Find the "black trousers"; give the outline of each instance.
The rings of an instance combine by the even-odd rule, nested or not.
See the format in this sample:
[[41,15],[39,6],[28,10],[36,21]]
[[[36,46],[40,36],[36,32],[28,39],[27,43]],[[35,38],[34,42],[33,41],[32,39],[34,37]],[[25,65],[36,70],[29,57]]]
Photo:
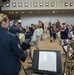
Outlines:
[[53,33],[53,39],[56,40],[56,33]]

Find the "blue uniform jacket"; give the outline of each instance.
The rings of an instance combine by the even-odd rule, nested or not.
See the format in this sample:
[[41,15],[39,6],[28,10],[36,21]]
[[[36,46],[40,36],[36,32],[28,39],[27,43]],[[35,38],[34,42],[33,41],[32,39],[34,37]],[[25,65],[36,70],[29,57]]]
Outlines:
[[9,32],[15,35],[18,42],[20,43],[20,41],[18,37],[19,37],[19,33],[17,32],[19,32],[19,28],[15,25],[12,25],[9,30]]
[[13,25],[12,25],[9,30],[9,32],[10,32],[16,35],[18,34],[19,28],[17,26]]
[[17,44],[17,42],[15,38],[16,38],[15,35],[12,34],[5,30],[4,28],[0,27],[0,74],[12,74],[18,72],[20,69],[20,65],[19,58],[25,58],[26,57],[26,53],[24,51],[23,53],[23,49],[22,51]]

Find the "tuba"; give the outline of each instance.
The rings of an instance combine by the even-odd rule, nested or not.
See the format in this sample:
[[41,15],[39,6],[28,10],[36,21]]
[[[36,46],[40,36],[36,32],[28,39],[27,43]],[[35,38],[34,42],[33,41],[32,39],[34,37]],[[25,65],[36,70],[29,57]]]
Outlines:
[[72,72],[74,65],[74,60],[73,59],[74,55],[70,52],[71,42],[71,40],[68,44],[67,48],[67,52],[65,56],[65,60],[64,65],[63,75],[73,75]]

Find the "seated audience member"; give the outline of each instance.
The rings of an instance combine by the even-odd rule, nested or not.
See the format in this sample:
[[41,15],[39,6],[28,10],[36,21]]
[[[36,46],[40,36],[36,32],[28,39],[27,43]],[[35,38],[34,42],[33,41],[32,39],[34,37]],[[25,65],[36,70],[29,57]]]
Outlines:
[[25,38],[25,43],[29,44],[31,39],[32,34],[29,27],[27,25],[26,29]]
[[0,14],[0,75],[19,75],[20,68],[21,68],[19,59],[21,59],[25,60],[26,56],[29,55],[29,49],[25,51],[24,51],[19,47],[17,43],[16,36],[15,35],[10,33],[10,32],[7,31],[9,26],[9,20],[7,16],[8,15]]

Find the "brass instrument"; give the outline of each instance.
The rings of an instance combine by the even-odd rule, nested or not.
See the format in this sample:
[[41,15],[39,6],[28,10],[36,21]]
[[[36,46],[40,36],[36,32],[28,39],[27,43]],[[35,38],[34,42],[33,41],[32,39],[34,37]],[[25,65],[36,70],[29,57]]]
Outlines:
[[74,56],[72,53],[71,55],[70,48],[70,43],[71,43],[70,41],[67,47],[67,52],[65,58],[64,66],[63,75],[70,75],[74,75],[74,74],[72,74],[72,72],[74,65],[73,55]]

